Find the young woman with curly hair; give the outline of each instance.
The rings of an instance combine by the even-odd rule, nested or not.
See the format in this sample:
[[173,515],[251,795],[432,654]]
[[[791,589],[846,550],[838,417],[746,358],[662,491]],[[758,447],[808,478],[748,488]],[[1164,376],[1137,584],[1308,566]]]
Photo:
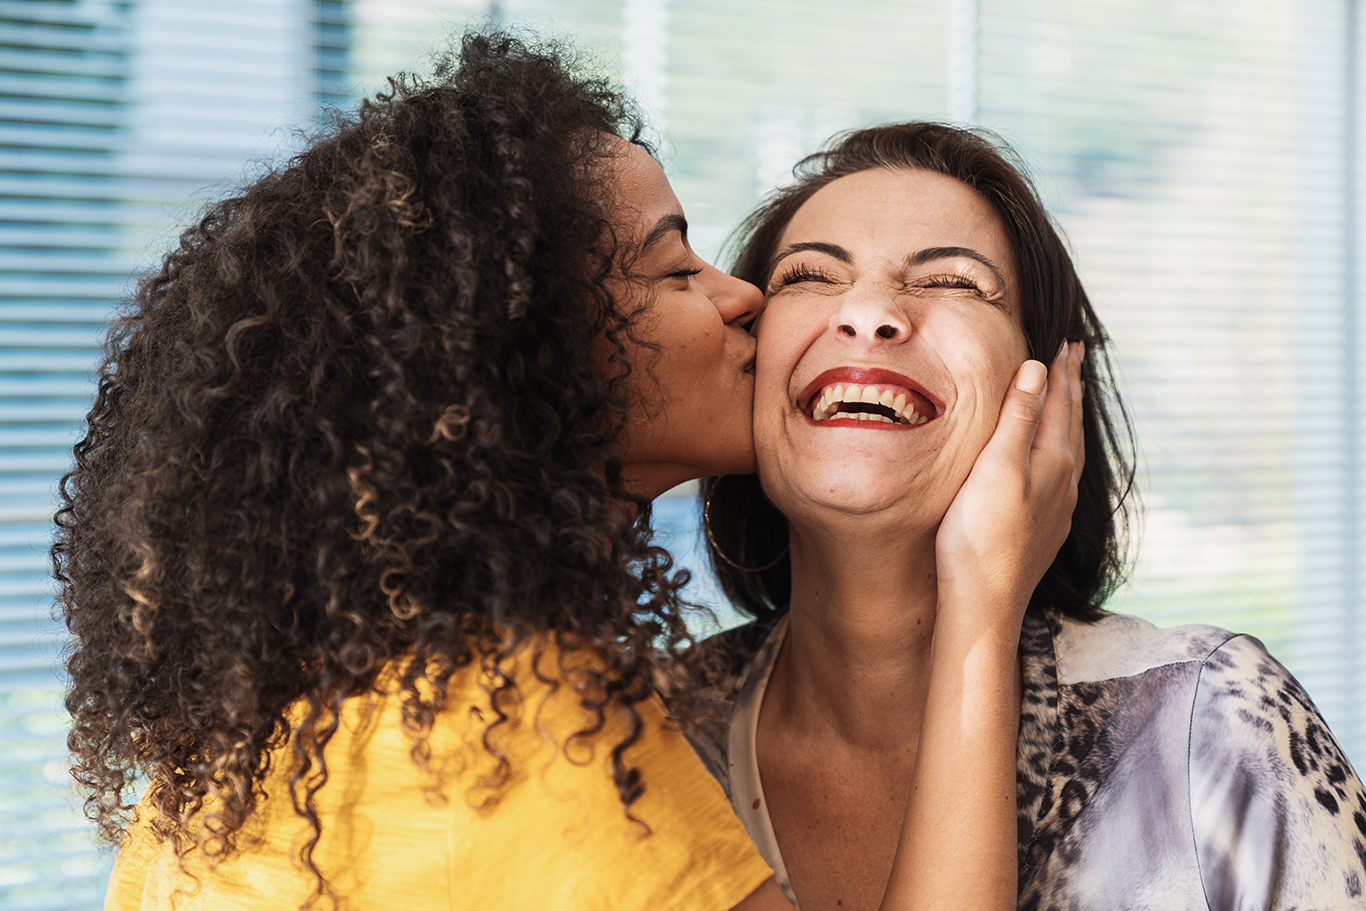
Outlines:
[[[752,470],[753,340],[744,329],[763,306],[756,289],[701,262],[688,246],[682,211],[620,97],[600,81],[574,75],[557,53],[495,35],[473,36],[427,80],[405,77],[280,170],[210,209],[139,289],[111,333],[87,432],[64,484],[53,562],[71,635],[70,744],[89,815],[119,852],[107,908],[486,907],[789,907],[725,799],[665,714],[659,697],[688,693],[704,659],[677,647],[689,643],[669,555],[649,542],[649,498],[692,476]],[[1043,404],[1041,365],[1031,362],[1015,398],[1027,417],[999,434],[1002,452],[1026,455]],[[967,718],[985,754],[1009,763],[1014,731]],[[978,492],[1029,478],[1028,458],[984,466]],[[1063,441],[1064,466],[1035,472],[1036,489],[1066,498],[1075,452]],[[904,907],[933,874],[911,858],[887,905]],[[1044,427],[1068,426],[1066,382],[1049,391]],[[1040,525],[1060,543],[1067,520],[1039,507]],[[965,871],[1013,869],[994,856],[967,856]],[[937,836],[924,822],[908,843]]]

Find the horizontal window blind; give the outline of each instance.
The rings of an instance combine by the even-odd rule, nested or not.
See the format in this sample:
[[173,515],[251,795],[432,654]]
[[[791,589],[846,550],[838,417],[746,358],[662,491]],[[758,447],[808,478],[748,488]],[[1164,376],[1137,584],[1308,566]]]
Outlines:
[[[348,105],[397,69],[424,69],[424,55],[469,23],[524,25],[577,41],[640,93],[699,249],[714,258],[727,234],[798,159],[840,128],[911,118],[968,120],[997,131],[1021,150],[1072,245],[1091,296],[1113,335],[1123,390],[1135,418],[1145,510],[1133,578],[1111,605],[1163,623],[1210,622],[1257,634],[1301,677],[1358,763],[1366,756],[1366,626],[1360,614],[1366,550],[1361,292],[1357,56],[1355,0],[1199,0],[1154,4],[1131,0],[857,0],[832,9],[813,0],[694,0],[240,0],[229,5],[161,0],[0,0],[0,908],[97,907],[107,858],[93,851],[66,779],[57,628],[45,571],[53,493],[86,409],[99,335],[111,309],[200,203],[290,151],[321,105]],[[656,507],[662,537],[695,572],[694,598],[713,605],[721,625],[735,622],[702,567],[697,505],[684,490]]]
[[1200,0],[1178,4],[1075,0],[949,0],[941,3],[864,3],[841,7],[839,20],[758,2],[733,11],[705,4],[668,5],[664,101],[667,123],[666,166],[704,245],[718,241],[797,158],[835,130],[894,119],[966,118],[1001,135],[1021,151],[1071,243],[1084,281],[1113,338],[1122,391],[1134,416],[1144,514],[1134,531],[1137,559],[1131,580],[1110,605],[1166,625],[1203,621],[1258,635],[1304,681],[1352,756],[1366,755],[1362,608],[1361,375],[1355,365],[1362,345],[1352,228],[1360,216],[1351,176],[1362,160],[1353,136],[1352,82],[1361,78],[1350,28],[1354,6],[1344,0],[1295,3]]
[[128,7],[118,3],[0,2],[0,907],[18,910],[99,906],[107,862],[96,852],[83,817],[73,805],[65,749],[59,652],[64,639],[53,619],[47,556],[55,482],[66,466],[88,402],[90,375],[102,326],[132,264],[123,248],[116,158],[127,110],[124,102],[128,71]]
[[70,789],[59,656],[65,638],[54,619],[47,559],[56,480],[66,468],[92,393],[91,377],[104,325],[132,286],[132,274],[150,265],[200,204],[291,145],[294,125],[317,112],[315,97],[327,98],[335,28],[311,3],[241,0],[230,5],[151,0],[136,3],[113,0],[0,0],[0,907],[16,910],[101,907],[110,857],[97,849]]
[[1014,139],[1036,169],[1071,240],[1083,278],[1113,337],[1138,439],[1145,509],[1134,576],[1112,605],[1164,624],[1198,621],[1256,634],[1302,679],[1352,756],[1366,753],[1361,705],[1358,553],[1348,553],[1361,519],[1352,491],[1361,483],[1353,427],[1361,396],[1349,370],[1362,341],[1347,317],[1357,294],[1350,280],[1349,110],[1346,91],[1353,73],[1345,3],[1204,2],[1161,4],[980,0],[979,122]]

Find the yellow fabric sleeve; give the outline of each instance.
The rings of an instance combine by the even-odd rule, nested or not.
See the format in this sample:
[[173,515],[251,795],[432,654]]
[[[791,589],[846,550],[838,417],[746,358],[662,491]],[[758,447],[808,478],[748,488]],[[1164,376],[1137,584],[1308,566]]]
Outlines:
[[[345,911],[398,908],[729,909],[772,875],[724,797],[654,697],[636,705],[642,724],[639,740],[624,754],[627,765],[639,769],[645,792],[631,805],[629,819],[610,775],[610,753],[629,731],[620,706],[608,705],[601,730],[587,739],[566,739],[598,722],[596,716],[582,708],[572,673],[562,678],[558,652],[548,647],[535,665],[547,683],[531,672],[531,649],[523,649],[508,665],[521,698],[512,720],[489,731],[489,742],[509,759],[510,776],[500,788],[492,784],[498,765],[481,744],[488,721],[496,717],[488,693],[492,678],[470,667],[453,677],[446,706],[432,729],[429,772],[421,771],[411,758],[412,738],[401,727],[401,700],[392,689],[349,701],[338,732],[326,749],[330,780],[315,797],[323,829],[314,857]],[[296,909],[308,899],[315,884],[300,862],[300,850],[311,831],[293,809],[288,790],[289,757],[278,750],[265,785],[266,795],[242,834],[238,851],[215,865],[193,851],[179,864],[167,843],[155,841],[142,809],[117,860],[106,900],[107,911],[258,909]]]

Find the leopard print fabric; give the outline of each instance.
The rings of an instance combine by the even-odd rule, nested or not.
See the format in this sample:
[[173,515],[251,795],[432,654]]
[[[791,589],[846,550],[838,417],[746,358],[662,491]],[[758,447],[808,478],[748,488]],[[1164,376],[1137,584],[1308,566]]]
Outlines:
[[[1137,618],[1113,614],[1092,625],[1031,613],[1021,634],[1024,686],[1017,756],[1020,908],[1041,911],[1094,911],[1098,909],[1248,911],[1366,908],[1366,791],[1305,692],[1257,640],[1203,625],[1160,630]],[[754,762],[736,763],[733,755],[752,755],[752,731],[767,674],[786,626],[780,622],[766,628],[746,627],[723,634],[714,644],[732,656],[732,671],[711,694],[746,722],[695,732],[695,747],[721,783],[786,889],[785,870],[764,811],[747,797],[761,791]]]
[[1056,722],[1059,696],[1058,680],[1052,656],[1052,633],[1045,619],[1031,614],[1026,615],[1021,634],[1022,680],[1021,720],[1017,741],[1016,763],[1019,860],[1023,866],[1032,837],[1035,822],[1040,816],[1048,799],[1048,778],[1058,731]]

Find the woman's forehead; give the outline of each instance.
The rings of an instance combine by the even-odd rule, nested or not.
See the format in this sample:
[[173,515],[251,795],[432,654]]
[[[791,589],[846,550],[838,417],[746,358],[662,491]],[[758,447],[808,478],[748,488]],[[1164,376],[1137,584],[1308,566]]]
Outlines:
[[1000,264],[1009,283],[1014,284],[1017,259],[1001,218],[989,201],[963,182],[934,171],[906,169],[872,169],[838,178],[820,189],[797,210],[783,232],[774,253],[775,263],[792,244],[825,243],[841,246],[853,254],[906,257],[926,248],[961,247],[980,251],[989,259]]
[[933,171],[904,169],[872,169],[838,178],[820,189],[797,210],[784,232],[784,241],[796,233],[844,232],[854,235],[879,236],[891,232],[904,234],[930,232],[955,237],[980,235],[1004,242],[1006,233],[999,217],[989,202],[974,190],[959,180]]
[[628,229],[638,241],[664,218],[672,216],[683,217],[683,210],[661,166],[642,148],[618,137],[609,139],[609,154],[605,165],[608,170],[613,192],[612,208],[613,218],[619,225]]

